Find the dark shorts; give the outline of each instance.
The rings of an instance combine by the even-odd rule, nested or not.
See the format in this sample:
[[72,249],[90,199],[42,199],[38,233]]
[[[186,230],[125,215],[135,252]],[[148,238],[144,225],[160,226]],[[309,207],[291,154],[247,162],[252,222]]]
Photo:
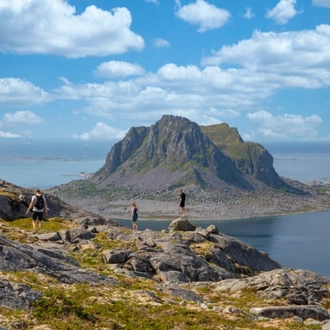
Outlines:
[[181,207],[185,207],[185,203],[183,202],[181,202],[179,206]]
[[32,219],[35,220],[39,220],[39,221],[43,220],[43,213],[45,212],[35,212],[35,210],[32,214]]

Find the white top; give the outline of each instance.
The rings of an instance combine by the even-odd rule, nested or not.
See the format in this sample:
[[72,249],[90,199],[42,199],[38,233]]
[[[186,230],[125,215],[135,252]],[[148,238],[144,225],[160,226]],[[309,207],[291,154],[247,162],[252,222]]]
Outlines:
[[[33,206],[32,211],[35,212],[44,212],[44,208],[40,209],[37,209],[37,208]],[[37,201],[37,196],[42,196],[40,195],[33,195],[32,197],[32,201],[34,205],[35,205],[35,204]],[[46,201],[46,200],[44,195],[42,195],[44,202],[45,205]]]

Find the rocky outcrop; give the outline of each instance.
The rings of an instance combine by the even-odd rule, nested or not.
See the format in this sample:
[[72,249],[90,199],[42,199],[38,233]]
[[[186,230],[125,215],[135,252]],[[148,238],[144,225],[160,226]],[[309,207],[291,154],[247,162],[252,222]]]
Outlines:
[[[260,145],[248,143],[244,143],[236,129],[236,138],[229,139],[222,133],[217,134],[213,132],[219,126],[201,127],[185,118],[165,115],[161,119],[149,128],[143,127],[131,128],[124,139],[113,146],[107,157],[105,165],[91,177],[91,181],[97,184],[99,188],[113,186],[138,190],[153,191],[160,189],[170,190],[182,186],[194,186],[209,190],[216,190],[220,187],[232,186],[244,190],[253,190],[261,183],[277,188],[287,186],[277,174],[274,169],[272,156]],[[153,178],[152,185],[144,185],[146,176]],[[219,135],[224,139],[219,143]]]
[[4,308],[8,308],[13,310],[22,309],[22,310],[31,308],[31,304],[41,297],[42,293],[30,289],[27,285],[12,283],[7,280],[0,278],[0,307]]
[[219,149],[230,157],[234,162],[236,166],[246,174],[253,177],[269,186],[276,188],[283,188],[296,193],[302,193],[302,191],[294,188],[289,185],[279,177],[273,166],[273,157],[263,146],[257,143],[243,141],[236,128],[230,127],[225,123],[207,126],[201,126],[201,130],[210,138]]
[[[177,307],[176,299],[180,298],[180,309],[186,304],[192,304],[195,309],[220,313],[225,318],[241,317],[254,321],[262,320],[267,326],[267,320],[295,317],[303,322],[323,322],[330,319],[328,312],[321,304],[330,294],[330,278],[308,271],[284,269],[275,261],[269,258],[266,254],[239,240],[221,233],[216,226],[212,225],[205,229],[196,226],[185,219],[178,219],[169,226],[169,231],[156,232],[149,230],[138,232],[110,224],[94,225],[81,220],[76,228],[52,233],[34,235],[30,237],[33,244],[15,242],[0,235],[0,271],[8,273],[22,271],[34,272],[48,275],[67,285],[77,283],[102,284],[103,287],[120,285],[120,280],[82,268],[74,258],[75,254],[87,250],[96,255],[96,251],[100,249],[95,239],[100,232],[113,248],[99,250],[103,262],[113,273],[121,278],[132,279],[136,276],[155,284],[152,290],[136,290],[133,294],[148,298],[156,305],[171,304],[173,309]],[[16,309],[33,309],[33,303],[41,297],[42,293],[20,283],[13,283],[1,277],[0,282],[0,296],[7,299],[0,299],[1,307]],[[244,296],[247,291],[253,292],[265,301],[272,302],[267,306],[256,304],[247,310],[228,305],[228,299],[232,302],[234,296]],[[212,302],[213,297],[229,296],[220,304]],[[276,306],[275,301],[280,301],[280,306]],[[126,292],[127,282],[124,301],[127,302]],[[164,299],[164,294],[171,298]],[[137,299],[133,304],[140,304]],[[94,296],[93,301],[98,301]],[[118,296],[114,299],[122,299]]]
[[117,281],[109,277],[104,276],[88,271],[82,271],[75,261],[71,258],[63,254],[59,251],[50,250],[39,247],[35,245],[32,246],[18,243],[10,240],[3,236],[0,236],[0,271],[6,272],[17,271],[30,271],[34,270],[57,278],[60,282],[67,283],[80,283],[84,282],[93,283],[100,283],[115,284]]

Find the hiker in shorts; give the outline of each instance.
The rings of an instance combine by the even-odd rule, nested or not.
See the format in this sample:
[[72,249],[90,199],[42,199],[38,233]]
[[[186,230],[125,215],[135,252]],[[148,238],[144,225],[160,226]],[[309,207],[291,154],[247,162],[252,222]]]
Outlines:
[[186,196],[182,189],[179,190],[180,197],[179,206],[180,208],[181,218],[184,218],[185,216],[185,204]]
[[136,203],[133,203],[132,206],[130,218],[132,220],[132,224],[133,230],[138,230],[138,227],[136,221],[137,223],[138,217],[138,210],[136,206]]
[[38,220],[39,232],[41,232],[42,228],[43,214],[47,215],[48,212],[47,203],[45,196],[41,194],[41,190],[37,189],[31,199],[31,202],[26,212],[27,215],[31,210],[32,212],[32,222],[34,233],[38,232],[37,231],[37,222]]

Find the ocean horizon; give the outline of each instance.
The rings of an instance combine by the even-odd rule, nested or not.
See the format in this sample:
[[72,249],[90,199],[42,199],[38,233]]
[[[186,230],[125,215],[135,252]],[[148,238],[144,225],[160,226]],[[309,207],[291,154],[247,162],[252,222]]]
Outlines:
[[[27,188],[37,188],[44,189],[67,183],[73,180],[83,179],[87,174],[97,172],[105,163],[107,155],[116,141],[90,141],[59,139],[31,139],[27,140],[17,139],[0,139],[0,178],[13,184]],[[274,168],[280,176],[306,183],[315,180],[325,183],[330,181],[330,142],[319,143],[268,143],[263,145],[274,158]]]

